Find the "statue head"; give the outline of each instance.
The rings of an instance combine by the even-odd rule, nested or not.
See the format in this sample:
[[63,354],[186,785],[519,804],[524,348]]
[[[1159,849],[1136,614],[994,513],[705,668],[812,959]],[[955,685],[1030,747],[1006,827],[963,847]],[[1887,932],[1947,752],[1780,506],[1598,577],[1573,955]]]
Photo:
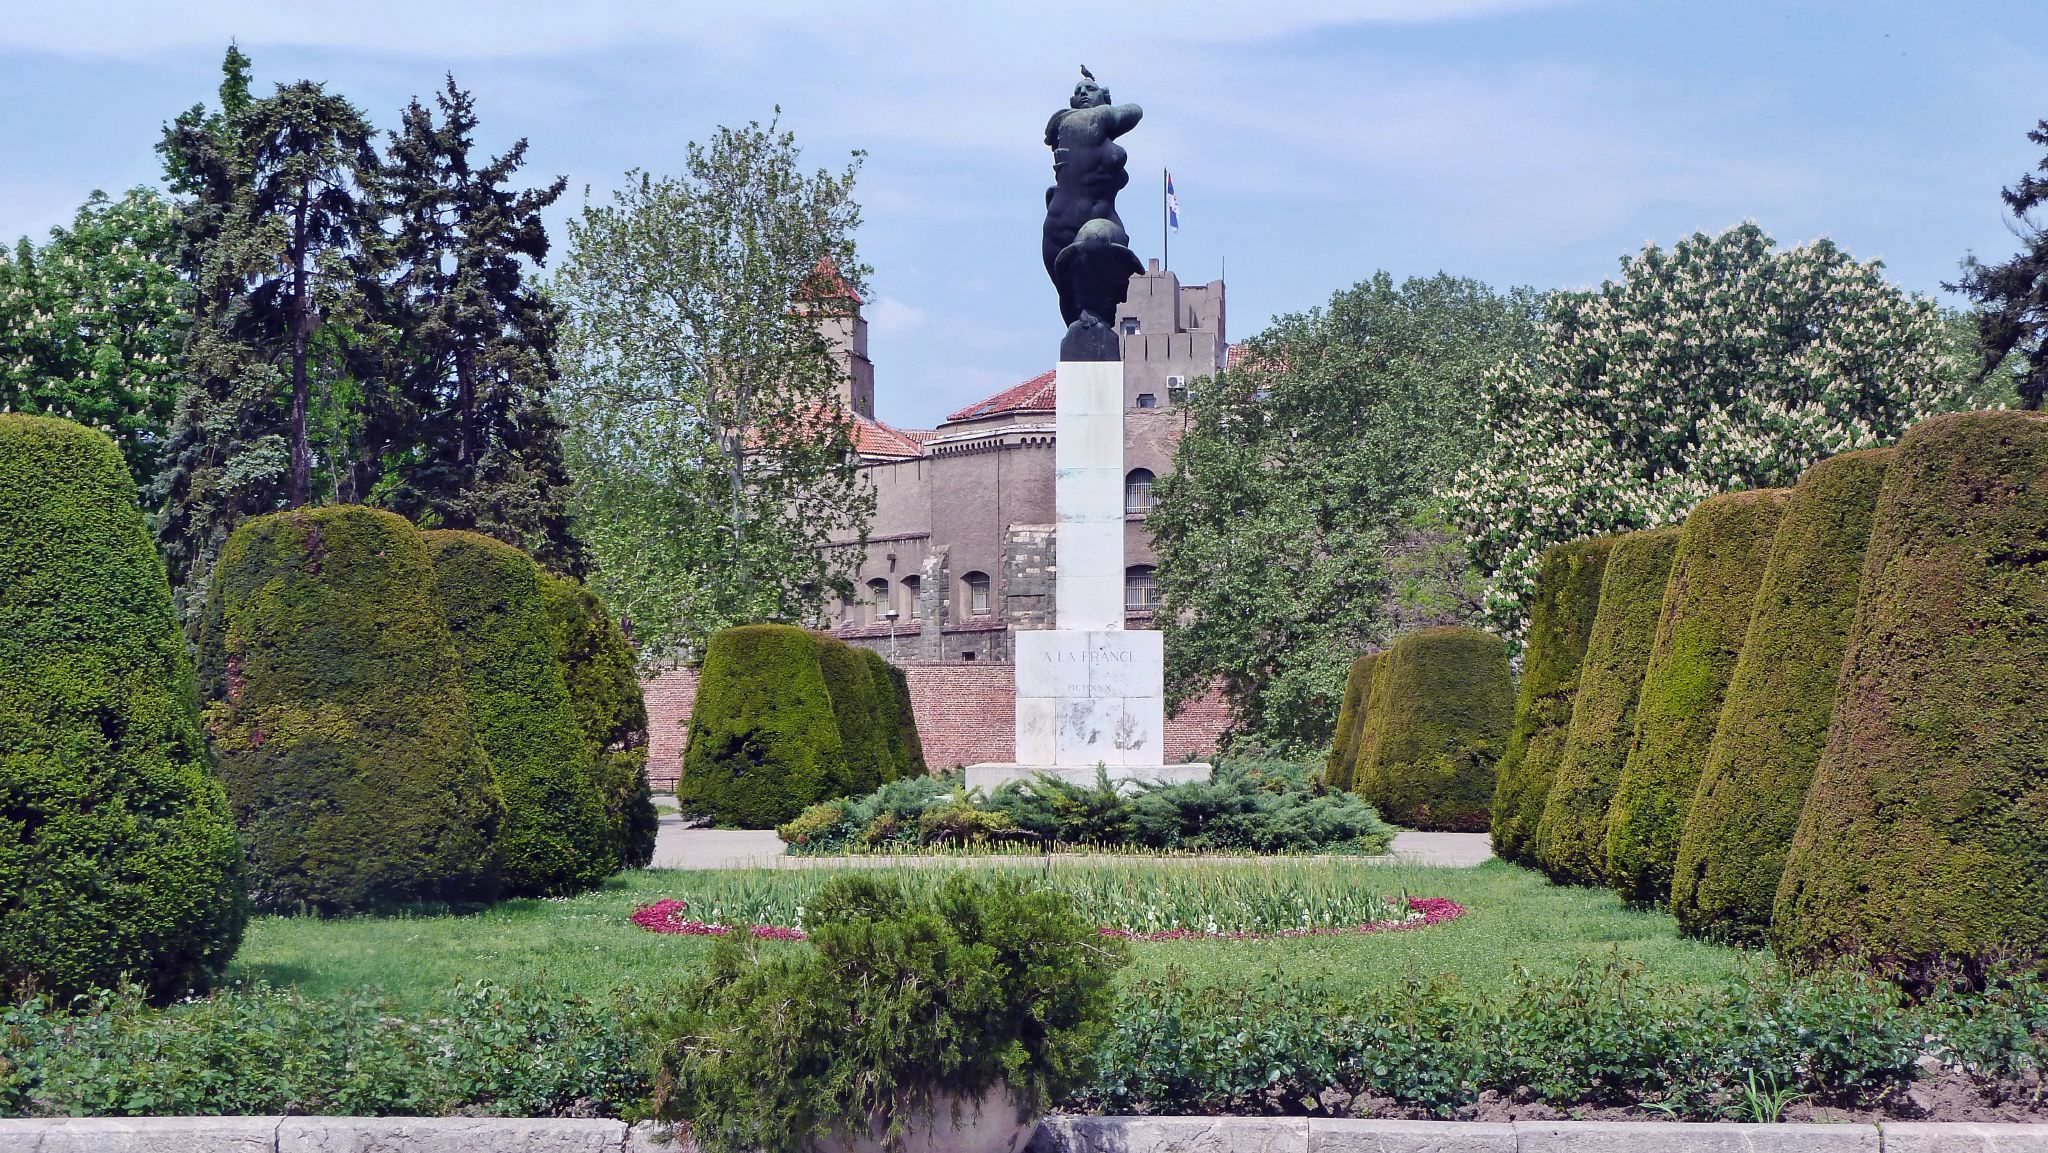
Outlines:
[[1110,93],[1104,86],[1092,80],[1084,80],[1077,83],[1070,99],[1070,108],[1080,109],[1109,105],[1111,101]]

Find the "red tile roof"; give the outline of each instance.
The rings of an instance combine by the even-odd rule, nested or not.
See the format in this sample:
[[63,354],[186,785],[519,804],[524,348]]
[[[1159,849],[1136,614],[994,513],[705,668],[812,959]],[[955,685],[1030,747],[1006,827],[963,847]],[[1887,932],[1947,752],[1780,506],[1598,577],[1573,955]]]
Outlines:
[[798,289],[796,295],[798,300],[850,300],[855,306],[865,303],[860,296],[846,281],[836,265],[828,255],[820,258],[816,266]]
[[924,441],[932,436],[932,432],[925,430],[899,430],[869,418],[853,414],[855,448],[860,455],[872,457],[914,458],[924,456]]
[[984,400],[952,413],[946,418],[947,422],[981,419],[1014,412],[1053,412],[1055,408],[1055,371],[1047,371]]

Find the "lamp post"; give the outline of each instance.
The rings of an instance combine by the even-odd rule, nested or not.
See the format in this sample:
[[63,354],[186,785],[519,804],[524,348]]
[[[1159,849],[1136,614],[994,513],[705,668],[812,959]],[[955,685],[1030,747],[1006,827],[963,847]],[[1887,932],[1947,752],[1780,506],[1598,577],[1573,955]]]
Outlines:
[[882,613],[883,618],[888,621],[890,629],[890,662],[894,664],[897,658],[896,635],[896,625],[900,614],[897,609],[890,607]]

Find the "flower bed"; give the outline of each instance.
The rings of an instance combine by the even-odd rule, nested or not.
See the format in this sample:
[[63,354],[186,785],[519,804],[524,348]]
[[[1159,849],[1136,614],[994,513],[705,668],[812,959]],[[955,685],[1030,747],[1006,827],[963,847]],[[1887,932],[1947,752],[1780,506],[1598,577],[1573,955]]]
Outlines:
[[[1465,913],[1464,907],[1447,898],[1407,898],[1408,915],[1345,926],[1325,926],[1267,931],[1174,928],[1165,930],[1137,931],[1106,925],[1099,928],[1101,936],[1143,942],[1190,940],[1256,940],[1353,934],[1421,928],[1453,919]],[[636,925],[656,933],[686,936],[724,936],[741,930],[757,939],[800,941],[808,939],[802,927],[764,924],[732,925],[701,921],[688,917],[688,901],[665,899],[636,909],[630,919]]]

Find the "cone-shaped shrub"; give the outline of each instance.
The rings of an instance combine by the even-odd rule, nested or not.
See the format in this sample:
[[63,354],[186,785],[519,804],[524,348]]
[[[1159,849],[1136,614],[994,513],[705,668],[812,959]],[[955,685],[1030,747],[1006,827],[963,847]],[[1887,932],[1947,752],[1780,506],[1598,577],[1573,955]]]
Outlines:
[[242,523],[223,550],[210,589],[201,646],[201,673],[219,765],[249,858],[251,894],[260,909],[342,912],[415,901],[488,899],[496,894],[495,848],[505,804],[472,724],[459,657],[443,618],[422,534],[403,517],[355,505],[271,513]]
[[1789,493],[1785,488],[1722,494],[1702,502],[1684,521],[1636,711],[1637,732],[1609,813],[1607,848],[1608,883],[1627,900],[1668,905],[1678,846],[1718,723],[1726,688],[1745,639],[1754,601]]
[[462,659],[462,677],[477,732],[505,800],[507,816],[499,841],[499,863],[506,892],[517,895],[554,895],[595,886],[618,867],[592,772],[591,758],[555,652],[553,630],[540,590],[538,566],[524,552],[492,538],[466,530],[425,533],[445,621]]
[[2048,414],[1978,411],[1937,417],[1915,426],[1901,441],[1881,489],[1828,741],[1814,776],[1775,901],[1772,937],[1783,952],[1805,961],[1857,956],[1909,980],[2002,957],[2031,960],[2048,956],[2048,663]]
[[1534,864],[1535,833],[1567,740],[1580,670],[1599,603],[1601,583],[1613,536],[1552,546],[1544,554],[1532,602],[1522,675],[1518,687],[1515,723],[1497,774],[1491,829],[1494,852],[1503,859],[1522,864]]
[[904,776],[926,776],[929,771],[916,721],[913,702],[907,676],[902,668],[889,664],[888,672],[896,697],[898,733],[903,737],[907,759]]
[[64,420],[0,414],[0,991],[26,981],[61,999],[129,977],[160,999],[174,998],[215,978],[238,945],[246,919],[241,857],[224,793],[206,758],[193,679],[167,585],[119,451],[105,435]]
[[1437,627],[1400,636],[1387,651],[1374,676],[1376,733],[1370,759],[1359,771],[1359,791],[1390,821],[1421,830],[1479,831],[1488,827],[1497,761],[1504,749],[1513,718],[1514,689],[1506,647],[1497,637],[1466,627]]
[[837,722],[846,764],[848,793],[860,795],[871,792],[895,775],[886,736],[878,725],[878,697],[869,666],[861,651],[821,632],[813,635],[819,663]]
[[1324,779],[1327,786],[1335,790],[1350,790],[1354,781],[1359,736],[1370,700],[1378,653],[1369,653],[1355,659],[1350,666],[1337,720],[1331,752],[1326,759]]
[[1810,467],[1796,484],[1780,524],[1678,851],[1671,906],[1684,933],[1750,943],[1763,941],[1790,840],[1826,739],[1876,501],[1892,449],[1877,449],[1840,455]]
[[820,665],[818,645],[813,635],[795,626],[764,624],[725,629],[713,635],[708,642],[676,796],[684,811],[724,827],[763,829],[786,823],[815,802],[847,794],[846,760],[832,703]]
[[659,823],[646,776],[648,718],[630,643],[599,599],[578,581],[542,571],[541,588],[552,628],[556,657],[561,666],[572,706],[592,758],[593,779],[601,801],[614,853],[624,867],[643,868],[651,861]]
[[1635,733],[1635,709],[1680,531],[1674,527],[1631,533],[1615,538],[1603,576],[1600,600],[1581,666],[1568,736],[1536,832],[1536,861],[1553,880],[1586,886],[1604,883],[1607,814]]

